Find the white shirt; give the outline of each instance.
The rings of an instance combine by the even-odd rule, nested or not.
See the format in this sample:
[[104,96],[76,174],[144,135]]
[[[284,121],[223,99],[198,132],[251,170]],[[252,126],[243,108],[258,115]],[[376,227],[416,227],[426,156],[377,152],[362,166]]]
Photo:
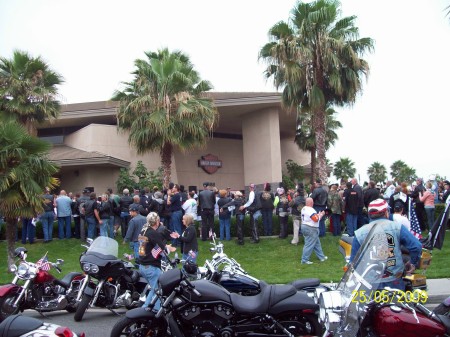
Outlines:
[[411,225],[409,220],[407,217],[400,214],[393,214],[393,221],[401,224],[404,226],[410,231],[411,227]]
[[197,217],[197,203],[195,199],[188,199],[183,203],[182,207],[184,210],[186,215],[187,214],[191,214],[196,221]]
[[244,208],[246,208],[250,206],[254,201],[255,197],[255,193],[254,191],[250,191],[249,193],[249,197],[248,201],[244,204]]
[[304,206],[301,211],[302,225],[307,225],[309,226],[318,228],[319,226],[319,222],[320,218],[315,209],[309,206]]

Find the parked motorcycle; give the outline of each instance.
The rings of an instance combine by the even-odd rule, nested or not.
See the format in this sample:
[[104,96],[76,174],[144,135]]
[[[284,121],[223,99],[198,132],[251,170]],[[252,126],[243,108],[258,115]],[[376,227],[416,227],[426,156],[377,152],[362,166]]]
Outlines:
[[[426,275],[425,276],[426,271],[431,264],[432,256],[432,251],[424,248],[422,248],[422,252],[418,268],[414,272],[410,274],[405,274],[403,278],[406,288],[406,290],[411,291],[418,289],[423,290],[427,290]],[[340,253],[344,256],[346,262],[348,263],[350,258],[351,252],[352,243],[354,238],[347,235],[343,235],[339,241],[339,249]],[[403,252],[406,259],[408,259],[408,253],[406,250]]]
[[74,321],[81,321],[85,313],[88,308],[94,306],[106,308],[115,313],[114,309],[125,307],[128,309],[136,307],[140,304],[140,297],[145,295],[147,282],[139,273],[131,262],[118,259],[118,244],[116,240],[104,236],[100,236],[90,243],[87,250],[80,257],[80,265],[86,276],[81,285],[77,301],[79,301],[74,317]]
[[[11,284],[0,286],[0,322],[9,316],[28,309],[33,309],[39,312],[47,312],[59,310],[66,310],[69,312],[75,312],[76,300],[83,275],[78,272],[71,272],[67,274],[61,279],[56,279],[49,271],[51,267],[61,273],[60,266],[65,262],[61,259],[57,259],[55,263],[48,261],[47,254],[36,263],[27,261],[27,249],[23,247],[19,247],[15,249],[15,257],[19,259],[19,265],[13,264],[9,267],[10,272],[16,274]],[[19,285],[19,281],[24,281],[23,285]]]
[[450,318],[450,296],[449,296],[440,304],[432,311],[437,315],[444,315]]
[[450,321],[448,317],[434,314],[423,305],[427,300],[427,294],[420,289],[404,291],[388,288],[380,288],[379,285],[386,274],[386,269],[389,263],[390,249],[387,237],[381,225],[377,224],[372,228],[352,263],[349,264],[347,270],[335,290],[321,293],[319,298],[320,312],[320,321],[325,325],[324,337],[337,337],[341,336],[350,337],[358,336],[365,337],[395,337],[399,336],[408,337],[414,336],[427,337],[450,336]]
[[55,336],[62,337],[66,337],[70,336],[75,337],[79,336],[84,337],[84,333],[77,335],[67,327],[60,326],[55,324],[47,323],[41,321],[35,318],[18,315],[10,315],[0,325],[0,337],[27,337],[44,336],[51,337]]
[[[268,285],[262,288],[259,294],[252,296],[244,296],[230,292],[220,285],[207,280],[198,280],[190,281],[180,269],[172,269],[160,275],[159,286],[149,308],[139,308],[128,311],[125,316],[116,323],[111,332],[111,337],[144,335],[149,336],[221,336],[226,337],[237,336],[288,336],[319,335],[321,330],[317,317],[318,305],[306,294],[298,291],[291,285]],[[151,311],[158,298],[161,302],[161,309],[156,313]]]
[[[198,268],[198,279],[206,279],[220,284],[231,292],[237,293],[241,295],[251,296],[261,293],[261,288],[268,285],[267,283],[249,275],[235,259],[227,256],[224,251],[224,247],[223,243],[215,241],[215,236],[213,233],[210,251],[214,254],[211,260],[206,260],[204,266]],[[303,291],[313,298],[318,288],[325,291],[330,289],[326,286],[321,284],[318,278],[297,279],[290,283],[299,291]]]

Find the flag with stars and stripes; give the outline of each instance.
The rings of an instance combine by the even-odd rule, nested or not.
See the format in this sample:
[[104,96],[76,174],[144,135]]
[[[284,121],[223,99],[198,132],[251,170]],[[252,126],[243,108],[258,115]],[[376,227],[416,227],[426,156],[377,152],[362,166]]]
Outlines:
[[410,202],[409,213],[409,219],[411,224],[411,228],[410,230],[413,235],[417,238],[419,239],[422,238],[422,235],[419,222],[418,219],[415,209],[415,202]]
[[45,256],[38,260],[36,264],[41,270],[45,271],[49,271],[51,268],[51,266],[49,262],[48,261],[47,255],[45,255]]

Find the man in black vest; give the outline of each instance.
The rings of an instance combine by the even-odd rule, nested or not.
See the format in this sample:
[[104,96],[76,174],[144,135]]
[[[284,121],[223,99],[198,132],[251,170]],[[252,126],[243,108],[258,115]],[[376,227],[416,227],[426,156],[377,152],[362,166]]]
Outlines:
[[249,192],[247,202],[242,206],[240,208],[241,211],[245,209],[249,211],[250,219],[250,226],[252,230],[252,236],[251,243],[259,243],[258,226],[258,220],[261,216],[261,210],[260,212],[261,207],[260,198],[261,192],[255,192],[255,184],[249,184]]
[[209,237],[208,233],[210,230],[214,231],[214,209],[216,201],[214,192],[208,188],[209,183],[205,182],[203,185],[203,190],[199,193],[198,198],[198,209],[200,210],[200,214],[202,219],[202,224],[201,231],[202,241],[206,241]]

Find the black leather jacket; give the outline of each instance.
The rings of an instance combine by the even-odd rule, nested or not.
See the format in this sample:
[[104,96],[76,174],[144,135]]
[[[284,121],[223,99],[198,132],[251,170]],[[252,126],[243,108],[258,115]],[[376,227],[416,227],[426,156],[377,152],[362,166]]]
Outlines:
[[199,193],[198,199],[199,205],[198,203],[198,208],[201,210],[205,209],[209,209],[213,210],[215,206],[216,201],[214,192],[210,190],[204,190]]

